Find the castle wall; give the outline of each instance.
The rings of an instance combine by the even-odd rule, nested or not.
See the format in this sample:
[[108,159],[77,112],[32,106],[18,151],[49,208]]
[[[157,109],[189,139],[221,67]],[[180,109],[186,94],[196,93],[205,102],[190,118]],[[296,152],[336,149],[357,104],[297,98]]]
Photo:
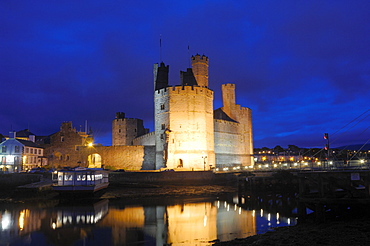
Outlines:
[[223,107],[220,109],[237,122],[233,122],[221,120],[215,120],[215,144],[216,162],[219,167],[238,165],[247,166],[254,165],[253,154],[252,118],[252,113],[251,109],[236,104],[235,89],[235,84],[226,84],[222,86]]
[[95,146],[93,147],[84,147],[79,149],[78,151],[83,161],[83,166],[88,166],[87,161],[89,156],[93,154],[98,154],[101,158],[101,163],[102,167],[112,169],[139,170],[151,170],[155,169],[155,146]]
[[182,167],[197,170],[207,170],[211,167],[215,167],[213,120],[213,91],[197,86],[175,86],[159,90],[155,92],[155,122],[157,154],[156,157],[157,165],[157,169],[162,167],[173,168]]
[[155,146],[155,132],[151,132],[139,137],[138,137],[133,140],[133,144],[134,146],[136,145],[151,146]]
[[250,166],[249,161],[250,155],[245,151],[244,142],[244,135],[240,134],[242,125],[241,124],[223,120],[214,120],[215,128],[215,150],[217,167],[222,168],[222,167],[237,166]]

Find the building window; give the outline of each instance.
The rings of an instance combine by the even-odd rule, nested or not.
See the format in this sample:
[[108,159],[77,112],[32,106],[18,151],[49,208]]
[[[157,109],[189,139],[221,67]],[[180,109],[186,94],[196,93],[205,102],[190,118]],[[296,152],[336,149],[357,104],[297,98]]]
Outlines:
[[33,154],[33,149],[31,147],[30,152],[30,154]]
[[15,151],[14,149],[15,153],[20,153],[20,146],[15,146]]
[[67,162],[68,161],[70,160],[70,156],[68,155],[67,154],[65,158]]
[[121,133],[121,129],[118,129],[118,132]]
[[64,142],[64,136],[61,136],[61,142]]
[[2,153],[6,153],[6,146],[2,146]]
[[29,153],[29,148],[25,148],[25,153]]
[[161,110],[164,110],[165,109],[165,105],[163,104],[161,104]]
[[161,125],[162,130],[165,130],[166,125],[164,124]]
[[164,137],[162,133],[160,136],[163,141]]
[[59,160],[63,160],[63,156],[61,154]]
[[41,149],[39,149],[38,152],[39,155],[41,155]]

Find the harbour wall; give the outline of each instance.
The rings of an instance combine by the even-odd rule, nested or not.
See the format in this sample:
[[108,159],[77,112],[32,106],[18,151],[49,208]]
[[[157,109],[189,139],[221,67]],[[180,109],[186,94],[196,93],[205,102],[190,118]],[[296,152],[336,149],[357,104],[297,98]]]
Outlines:
[[233,185],[237,184],[237,176],[231,173],[227,173],[217,174],[211,171],[165,171],[161,172],[110,172],[109,177],[110,184],[115,185],[135,184],[139,185],[143,184],[164,185]]

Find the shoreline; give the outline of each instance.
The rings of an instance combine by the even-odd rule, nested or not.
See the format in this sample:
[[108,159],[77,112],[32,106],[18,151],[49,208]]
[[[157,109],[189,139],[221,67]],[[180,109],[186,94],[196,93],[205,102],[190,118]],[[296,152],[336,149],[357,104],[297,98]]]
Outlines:
[[[91,197],[86,199],[107,199],[112,201],[130,198],[130,199],[164,197],[180,198],[183,197],[212,197],[229,195],[237,192],[237,188],[232,186],[210,185],[194,185],[192,186],[188,185],[184,186],[176,185],[165,185],[161,186],[157,185],[134,185],[128,184],[126,185],[109,185],[99,197]],[[27,203],[44,202],[53,199],[53,200],[60,199],[57,192],[50,189],[45,189],[40,191],[36,189],[20,189],[16,187],[9,187],[6,189],[0,189],[0,203]]]

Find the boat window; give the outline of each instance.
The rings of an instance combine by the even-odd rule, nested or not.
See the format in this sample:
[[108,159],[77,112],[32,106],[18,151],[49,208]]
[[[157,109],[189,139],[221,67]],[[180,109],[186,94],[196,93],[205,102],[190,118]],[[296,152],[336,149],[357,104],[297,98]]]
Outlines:
[[102,174],[99,174],[95,175],[95,180],[99,180],[102,179]]
[[59,175],[58,177],[59,178],[57,179],[61,181],[63,179],[63,175]]
[[91,176],[89,175],[87,175],[87,180],[90,181],[91,180]]
[[81,181],[81,175],[77,175],[77,181]]
[[85,181],[86,180],[86,176],[84,175],[82,175],[82,181]]
[[65,181],[66,180],[72,181],[72,175],[67,175],[66,173],[65,177]]

